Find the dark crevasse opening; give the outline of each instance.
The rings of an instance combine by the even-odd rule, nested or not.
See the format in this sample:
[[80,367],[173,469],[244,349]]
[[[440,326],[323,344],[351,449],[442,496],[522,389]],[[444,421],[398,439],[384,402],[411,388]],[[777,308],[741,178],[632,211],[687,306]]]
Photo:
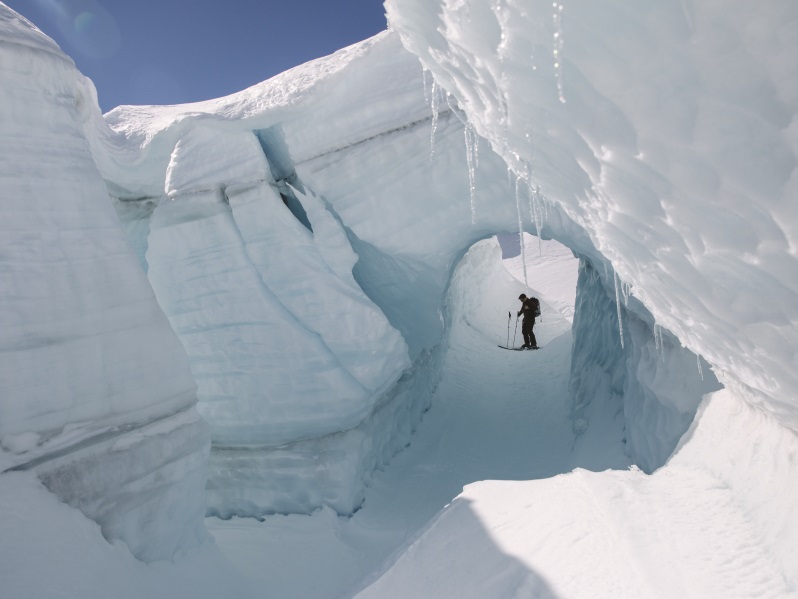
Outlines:
[[298,221],[310,231],[313,232],[312,226],[305,209],[290,186],[304,193],[304,187],[298,178],[290,152],[280,125],[275,125],[268,128],[254,130],[255,135],[268,161],[271,173],[277,184],[283,202]]
[[284,204],[299,222],[312,233],[313,229],[306,212],[300,201],[298,199],[288,186],[284,185],[280,187],[280,196]]

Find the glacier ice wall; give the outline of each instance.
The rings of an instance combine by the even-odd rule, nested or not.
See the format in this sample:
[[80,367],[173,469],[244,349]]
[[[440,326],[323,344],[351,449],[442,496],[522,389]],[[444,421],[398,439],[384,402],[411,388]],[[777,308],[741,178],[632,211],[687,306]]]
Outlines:
[[[406,442],[408,433],[419,419],[434,385],[423,391],[415,380],[426,380],[434,369],[434,335],[429,343],[414,344],[411,334],[404,339],[359,285],[352,271],[357,259],[350,230],[329,203],[298,177],[295,163],[307,155],[356,141],[340,138],[341,128],[325,129],[318,117],[333,114],[337,123],[347,119],[341,108],[351,102],[349,91],[341,98],[334,90],[362,87],[362,70],[348,68],[322,103],[314,94],[299,108],[276,124],[270,111],[250,119],[230,118],[217,112],[181,116],[177,132],[169,127],[154,133],[142,153],[161,166],[144,168],[146,157],[137,163],[138,179],[132,184],[112,170],[106,172],[110,188],[117,194],[116,209],[145,267],[159,301],[187,351],[198,387],[199,411],[210,423],[213,445],[208,487],[209,512],[224,515],[308,511],[325,503],[346,514],[359,507],[366,476]],[[348,118],[368,129],[360,133],[368,138],[385,126],[384,118],[407,119],[407,113],[393,114],[388,98],[372,106],[373,117],[357,121],[351,108]],[[387,67],[379,59],[397,60],[398,40],[387,46],[370,41],[362,45],[374,55],[366,67],[383,74]],[[417,70],[415,59],[401,51],[398,62]],[[134,197],[143,191],[161,188],[154,196]],[[358,51],[344,51],[344,61]],[[133,140],[136,134],[117,128]],[[407,343],[412,345],[412,370]],[[264,101],[260,89],[255,100]]]
[[104,181],[97,170],[83,130],[84,123],[100,116],[92,86],[52,41],[0,3],[0,48],[2,52],[0,98],[3,127],[0,136],[0,172],[3,218],[0,227],[0,271],[4,272],[0,295],[0,470],[32,468],[55,494],[100,523],[106,538],[125,540],[137,556],[147,560],[170,558],[175,551],[196,545],[204,536],[202,500],[197,499],[205,481],[208,447],[208,429],[195,413],[195,385],[182,347],[163,314],[114,213]]
[[[404,340],[356,283],[352,271],[356,258],[339,223],[315,194],[303,192],[288,155],[277,154],[258,131],[227,132],[198,127],[188,130],[176,144],[166,171],[165,192],[147,221],[147,273],[160,302],[187,351],[198,387],[199,411],[210,423],[214,449],[209,486],[209,510],[218,514],[308,511],[326,503],[347,514],[358,507],[363,487],[360,464],[368,461],[361,450],[363,432],[355,431],[323,441],[303,442],[356,428],[373,414],[410,364]],[[319,493],[301,491],[314,487],[306,481],[315,479]]]
[[614,283],[617,279],[615,273],[608,269],[594,267],[590,260],[583,258],[580,263],[573,330],[572,375],[570,382],[573,426],[579,437],[576,461],[582,467],[603,468],[602,436],[613,430],[623,440],[627,453],[642,470],[650,473],[665,463],[692,422],[702,398],[720,387],[715,375],[703,359],[681,345],[671,334],[654,323],[650,313],[634,298],[624,294]]
[[796,427],[795,323],[798,319],[798,264],[795,253],[798,219],[792,205],[797,189],[795,119],[798,103],[795,85],[798,6],[789,2],[774,2],[765,7],[743,3],[663,2],[634,6],[619,0],[605,3],[471,0],[454,3],[387,0],[389,23],[442,87],[455,96],[474,127],[517,172],[522,173],[580,227],[661,325],[714,365],[723,382]]

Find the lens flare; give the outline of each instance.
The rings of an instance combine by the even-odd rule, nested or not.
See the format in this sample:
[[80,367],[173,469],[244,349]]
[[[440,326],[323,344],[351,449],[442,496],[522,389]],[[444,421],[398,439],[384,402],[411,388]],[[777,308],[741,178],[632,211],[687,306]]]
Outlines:
[[88,31],[92,25],[92,23],[95,19],[95,14],[88,12],[82,12],[76,16],[73,21],[74,25],[74,30],[78,33],[83,33]]
[[34,0],[42,10],[49,14],[66,40],[70,47],[66,49],[68,53],[74,52],[90,59],[101,60],[113,57],[121,47],[122,40],[120,30],[114,16],[96,0]]

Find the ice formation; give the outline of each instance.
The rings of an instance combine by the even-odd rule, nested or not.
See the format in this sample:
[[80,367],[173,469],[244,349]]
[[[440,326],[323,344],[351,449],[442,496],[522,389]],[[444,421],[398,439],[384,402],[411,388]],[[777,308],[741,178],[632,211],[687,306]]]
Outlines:
[[100,117],[93,88],[55,44],[5,6],[0,4],[0,42],[2,49],[0,172],[3,197],[0,251],[3,283],[0,287],[0,355],[0,469],[34,469],[53,492],[100,523],[107,539],[125,539],[136,554],[145,559],[168,559],[180,545],[194,545],[204,539],[202,490],[207,472],[207,426],[195,412],[196,389],[183,348],[169,325],[121,229],[82,129],[84,122]]
[[[563,25],[551,19],[551,2],[462,2],[435,8],[420,0],[390,0],[386,3],[391,25],[443,88],[454,95],[476,129],[518,173],[529,167],[534,181],[581,228],[661,324],[714,365],[725,382],[796,427],[795,325],[798,308],[795,248],[796,216],[790,201],[796,191],[794,117],[796,112],[795,63],[796,38],[790,34],[797,11],[789,2],[777,2],[763,10],[735,1],[718,14],[716,7],[698,2],[670,2],[633,7],[621,2],[567,4]],[[565,103],[561,102],[553,66],[541,61],[529,72],[530,55],[541,56],[555,33],[568,38],[561,65]]]
[[[500,0],[387,0],[390,31],[226,98],[184,106],[122,107],[100,116],[92,86],[44,34],[0,4],[4,127],[0,143],[5,199],[0,265],[10,280],[3,288],[0,437],[2,468],[33,469],[57,495],[100,522],[108,539],[123,539],[143,559],[165,558],[200,542],[204,476],[209,513],[224,516],[308,512],[325,505],[344,515],[359,509],[370,476],[408,442],[438,382],[452,328],[469,299],[454,267],[475,243],[499,233],[501,243],[525,231],[566,244],[580,260],[572,330],[570,421],[576,435],[575,464],[601,470],[601,436],[613,431],[624,440],[627,457],[645,472],[612,473],[623,492],[667,493],[669,479],[727,486],[737,516],[757,525],[759,541],[788,586],[798,578],[793,559],[798,533],[788,498],[795,496],[798,288],[795,114],[798,7],[788,1],[755,6],[677,1],[647,4]],[[598,478],[582,471],[568,480],[536,481],[535,489],[579,492]],[[370,592],[379,594],[396,576],[422,568],[408,552]],[[416,547],[435,550],[458,506],[432,526]],[[520,246],[522,272],[530,249]],[[566,517],[552,503],[552,521]]]

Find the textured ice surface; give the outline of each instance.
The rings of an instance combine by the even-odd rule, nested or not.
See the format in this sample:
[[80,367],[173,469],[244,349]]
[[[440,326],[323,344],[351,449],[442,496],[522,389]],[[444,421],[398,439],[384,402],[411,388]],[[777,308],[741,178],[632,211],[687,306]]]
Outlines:
[[206,536],[202,524],[206,504],[203,493],[207,475],[209,444],[207,425],[192,408],[177,415],[92,444],[49,459],[34,469],[46,487],[54,491],[64,502],[79,509],[98,523],[105,538],[111,540],[123,539],[135,557],[148,562],[167,559],[203,543]]
[[322,506],[328,506],[341,515],[350,515],[361,507],[366,487],[377,469],[385,467],[394,455],[407,446],[424,412],[428,409],[440,376],[443,352],[440,346],[431,351],[424,352],[383,398],[371,415],[353,429],[260,451],[230,448],[218,449],[212,452],[206,496],[209,514],[227,518],[234,515],[308,514]]
[[[317,276],[295,282],[283,276],[270,277],[269,262],[261,261],[256,249],[263,250],[271,237],[272,243],[294,236],[304,238],[309,232],[295,220],[272,187],[265,185],[237,196],[228,202],[220,190],[178,195],[159,204],[151,219],[147,255],[149,278],[168,317],[186,348],[199,389],[200,409],[211,424],[214,443],[226,446],[275,446],[299,439],[327,434],[355,426],[367,415],[374,401],[374,389],[364,388],[343,365],[319,332],[302,326],[289,309],[304,313],[317,310],[311,317],[334,319],[336,313],[319,308],[320,302],[304,301],[300,291],[304,283],[306,298],[312,298],[311,289],[343,306],[348,298]],[[309,240],[304,254],[309,264],[323,271],[323,262]],[[392,374],[398,379],[402,353],[398,353]],[[276,291],[285,289],[292,303],[284,303]],[[395,349],[387,342],[375,348],[381,353]],[[252,227],[256,222],[266,225],[255,234]],[[261,247],[251,249],[245,233],[253,243]],[[364,331],[368,331],[370,322],[361,322]],[[335,322],[344,327],[347,321],[340,319]],[[397,343],[395,352],[404,348]]]
[[[52,41],[0,3],[0,48],[2,52],[0,98],[0,172],[3,217],[0,221],[0,331],[0,472],[9,468],[35,468],[52,492],[101,523],[106,538],[126,540],[136,555],[145,559],[167,559],[177,550],[195,546],[204,536],[198,492],[204,485],[208,435],[193,408],[196,388],[182,347],[163,314],[118,221],[82,130],[85,121],[100,117],[93,88]],[[168,427],[170,434],[149,435],[152,426]]]
[[[644,471],[650,472],[664,464],[689,426],[704,395],[718,389],[720,385],[710,369],[701,372],[697,366],[698,357],[683,347],[666,331],[656,332],[650,314],[637,300],[631,298],[628,304],[615,296],[602,272],[583,259],[579,269],[573,331],[572,376],[570,383],[573,404],[572,417],[575,431],[585,437],[580,442],[591,450],[582,454],[582,465],[602,464],[602,457],[595,449],[602,444],[594,435],[606,435],[608,430],[616,430],[625,437],[627,452]],[[610,279],[616,275],[608,270]]]
[[721,379],[796,426],[796,322],[798,318],[798,265],[795,254],[798,214],[793,208],[797,188],[795,115],[798,110],[796,68],[798,5],[779,1],[762,8],[739,1],[728,3],[674,2],[632,5],[622,1],[554,3],[534,0],[439,2],[389,0],[386,4],[390,24],[443,88],[454,95],[473,126],[518,173],[528,172],[542,193],[578,224],[661,325],[714,365]]
[[165,320],[121,230],[81,129],[81,122],[92,109],[87,83],[55,45],[34,29],[24,29],[16,16],[3,6],[0,33],[8,60],[4,61],[3,109],[6,113],[2,137],[2,169],[5,217],[0,238],[4,276],[1,319],[3,359],[0,366],[4,395],[0,437],[37,431],[42,437],[25,455],[2,454],[3,467],[23,463],[54,448],[77,442],[121,424],[144,422],[181,410],[194,403],[194,385],[178,342]]

